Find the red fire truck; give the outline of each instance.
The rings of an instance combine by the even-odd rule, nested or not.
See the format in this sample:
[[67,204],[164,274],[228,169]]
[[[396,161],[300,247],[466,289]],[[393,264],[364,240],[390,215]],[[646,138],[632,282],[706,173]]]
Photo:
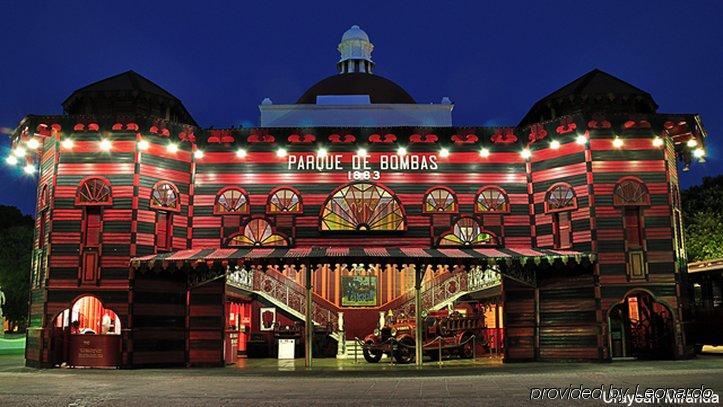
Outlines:
[[[459,356],[461,358],[471,358],[474,353],[474,345],[484,343],[483,331],[485,328],[484,315],[478,314],[466,316],[457,311],[451,311],[444,310],[431,312],[423,316],[423,353],[435,360],[441,357]],[[413,362],[415,355],[415,348],[416,322],[414,318],[403,318],[394,321],[390,321],[380,329],[375,329],[374,333],[364,337],[363,356],[369,363],[377,363],[385,354],[401,364]]]

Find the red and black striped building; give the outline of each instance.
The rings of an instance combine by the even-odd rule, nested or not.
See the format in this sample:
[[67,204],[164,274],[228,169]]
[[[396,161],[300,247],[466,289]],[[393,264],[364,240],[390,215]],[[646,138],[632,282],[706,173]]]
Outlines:
[[[416,311],[409,292],[428,288],[433,299],[422,298],[424,308],[432,308],[443,300],[492,298],[499,313],[494,325],[505,361],[542,360],[607,360],[623,356],[682,357],[690,353],[683,321],[685,260],[677,169],[700,157],[705,134],[698,115],[659,113],[651,95],[600,71],[593,71],[536,103],[518,126],[503,128],[463,127],[336,127],[200,129],[178,99],[138,74],[126,73],[75,92],[64,104],[66,115],[25,117],[13,135],[16,148],[27,149],[26,160],[39,169],[36,228],[26,360],[28,365],[84,364],[68,361],[69,337],[93,331],[99,338],[114,334],[108,349],[120,349],[112,364],[124,367],[222,365],[231,349],[249,353],[256,342],[272,341],[273,323],[292,326],[305,320],[308,309],[317,328],[325,327],[338,344],[374,330],[381,311]],[[501,276],[490,297],[476,293],[469,273],[491,267]],[[374,291],[360,299],[349,285],[349,277],[365,277]]]

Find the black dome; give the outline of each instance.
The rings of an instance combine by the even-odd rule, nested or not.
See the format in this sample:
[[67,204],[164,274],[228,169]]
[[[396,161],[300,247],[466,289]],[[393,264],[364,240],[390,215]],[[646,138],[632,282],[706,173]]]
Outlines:
[[307,90],[296,102],[298,104],[316,104],[317,95],[369,95],[372,104],[415,104],[414,99],[401,87],[392,81],[377,75],[365,73],[346,73],[334,75],[320,81]]

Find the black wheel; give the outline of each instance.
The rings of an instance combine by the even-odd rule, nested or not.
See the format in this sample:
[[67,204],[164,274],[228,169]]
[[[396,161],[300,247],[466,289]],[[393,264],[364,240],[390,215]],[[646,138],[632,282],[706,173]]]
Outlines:
[[393,356],[396,362],[400,364],[404,364],[413,363],[415,356],[415,344],[414,340],[410,337],[406,337],[401,340],[397,346],[397,350],[395,351]]
[[465,359],[469,359],[473,358],[474,354],[474,342],[471,338],[473,336],[469,334],[465,334],[461,339],[461,343],[463,343],[460,348],[459,353],[461,358]]
[[[381,350],[371,350],[365,347],[363,350],[363,355],[365,360],[370,363],[377,363],[381,360],[383,353]],[[367,345],[371,345],[374,344],[370,341],[371,342],[367,342]]]

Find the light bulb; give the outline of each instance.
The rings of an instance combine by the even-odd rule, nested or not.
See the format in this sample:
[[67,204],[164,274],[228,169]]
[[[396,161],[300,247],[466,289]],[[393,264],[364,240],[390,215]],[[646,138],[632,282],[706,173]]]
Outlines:
[[175,143],[169,143],[166,148],[168,152],[172,153],[176,153],[178,150],[178,145]]
[[11,155],[6,158],[6,163],[13,166],[17,164],[18,162],[18,158],[13,155]]
[[659,137],[656,136],[652,141],[652,145],[655,147],[661,147],[663,144],[663,139]]
[[236,157],[239,158],[243,158],[247,156],[247,153],[245,149],[239,148],[236,152]]
[[520,152],[521,157],[524,159],[529,159],[532,155],[532,153],[527,147]]
[[328,154],[328,150],[325,148],[322,147],[317,150],[317,156],[320,157],[326,157]]
[[559,141],[558,140],[554,140],[550,142],[550,148],[555,149],[559,149],[561,145]]
[[19,146],[14,149],[13,153],[17,158],[24,157],[26,154],[26,149],[22,147]]
[[397,155],[401,156],[405,156],[407,153],[407,149],[404,147],[399,147],[397,150]]
[[33,137],[26,142],[27,147],[34,150],[35,149],[37,149],[40,145],[39,141]]
[[689,148],[693,148],[697,146],[698,145],[698,141],[696,139],[692,138],[686,142],[686,144]]
[[490,150],[487,148],[483,148],[479,151],[479,154],[482,158],[486,158],[490,156]]
[[701,158],[705,156],[705,150],[702,148],[696,148],[693,152],[694,157],[699,158]]
[[101,150],[106,151],[110,151],[112,147],[112,144],[110,140],[106,139],[102,139],[100,142],[99,146]]
[[276,156],[280,158],[286,157],[288,153],[287,154],[287,150],[283,148],[278,148],[276,152]]
[[613,147],[618,148],[618,149],[623,147],[624,143],[624,142],[621,138],[617,137],[616,136],[612,143]]
[[68,138],[62,140],[61,145],[64,149],[69,150],[71,150],[74,146],[74,142],[72,139]]
[[204,157],[204,153],[203,150],[199,150],[201,149],[194,151],[194,156],[196,159],[200,159]]
[[23,170],[27,174],[31,174],[35,173],[35,167],[34,165],[29,163],[28,165],[27,163]]
[[447,157],[451,154],[450,153],[449,149],[445,148],[441,148],[439,152],[440,157],[446,158]]
[[366,149],[364,148],[359,148],[357,151],[356,155],[362,157],[364,157],[368,155],[368,153]]
[[139,150],[143,151],[147,150],[150,146],[150,143],[146,140],[141,139],[138,143],[137,146]]
[[576,143],[580,145],[584,145],[588,142],[588,138],[584,135],[578,135],[576,138]]

